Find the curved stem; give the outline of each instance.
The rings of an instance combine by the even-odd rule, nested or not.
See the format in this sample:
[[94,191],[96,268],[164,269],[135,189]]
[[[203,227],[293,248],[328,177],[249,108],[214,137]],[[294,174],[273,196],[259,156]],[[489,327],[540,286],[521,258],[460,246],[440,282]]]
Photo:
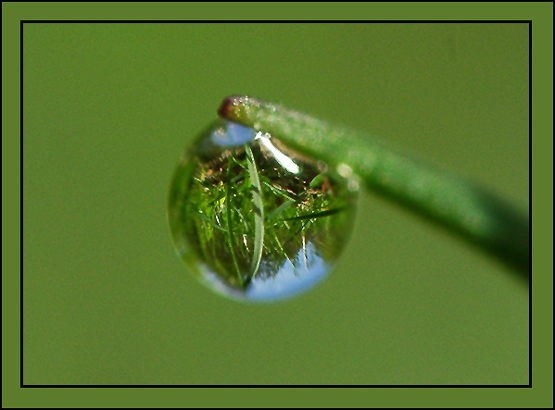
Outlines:
[[442,225],[510,265],[528,283],[530,261],[529,252],[529,216],[490,192],[445,170],[439,169],[397,152],[368,137],[357,136],[356,132],[332,125],[282,106],[247,97],[236,96],[225,99],[218,112],[225,119],[269,133],[300,152],[325,161],[330,165],[343,169],[350,168],[361,178],[367,188],[382,194]]

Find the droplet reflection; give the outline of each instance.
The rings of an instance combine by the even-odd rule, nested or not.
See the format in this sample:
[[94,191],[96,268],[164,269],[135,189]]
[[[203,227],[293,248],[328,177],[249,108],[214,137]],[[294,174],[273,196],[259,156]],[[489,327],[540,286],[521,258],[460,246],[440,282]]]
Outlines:
[[321,161],[304,157],[292,151],[271,135],[232,123],[219,120],[203,133],[191,149],[186,152],[175,171],[170,191],[169,220],[175,245],[180,256],[207,286],[218,293],[240,300],[267,301],[283,299],[303,292],[322,280],[328,273],[343,248],[349,235],[355,211],[356,192],[350,179],[330,171]]

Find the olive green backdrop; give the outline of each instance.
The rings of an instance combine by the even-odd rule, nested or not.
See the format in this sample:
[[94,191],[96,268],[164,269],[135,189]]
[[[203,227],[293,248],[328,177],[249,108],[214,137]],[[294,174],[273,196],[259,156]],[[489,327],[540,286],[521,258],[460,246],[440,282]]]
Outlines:
[[529,192],[528,25],[520,24],[24,24],[24,384],[185,384],[265,384],[410,384],[529,384],[528,289],[510,277],[504,267],[439,229],[370,193],[362,193],[354,233],[334,272],[320,287],[298,298],[273,305],[245,305],[218,297],[197,283],[174,252],[166,217],[167,195],[172,172],[182,151],[214,116],[221,100],[229,94],[245,94],[284,104],[316,116],[368,132],[438,164],[444,164],[483,183],[527,210]]

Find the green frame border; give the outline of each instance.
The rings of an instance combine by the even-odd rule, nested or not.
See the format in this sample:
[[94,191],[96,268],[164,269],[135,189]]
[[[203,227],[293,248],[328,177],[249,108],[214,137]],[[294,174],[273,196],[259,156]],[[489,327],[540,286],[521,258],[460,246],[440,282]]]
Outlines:
[[[261,407],[466,407],[553,408],[553,131],[553,3],[319,3],[317,10],[312,3],[261,3],[134,3],[131,9],[127,3],[2,3],[2,70],[3,98],[2,181],[3,185],[2,222],[3,285],[2,292],[2,402],[3,408],[38,407]],[[21,388],[19,358],[20,340],[19,289],[20,267],[20,138],[19,105],[20,20],[169,20],[177,18],[185,20],[251,19],[292,20],[354,19],[359,20],[481,20],[531,20],[533,53],[532,72],[533,131],[532,148],[533,222],[541,218],[541,224],[533,223],[533,329],[532,333],[533,359],[532,388],[292,388],[148,388]]]

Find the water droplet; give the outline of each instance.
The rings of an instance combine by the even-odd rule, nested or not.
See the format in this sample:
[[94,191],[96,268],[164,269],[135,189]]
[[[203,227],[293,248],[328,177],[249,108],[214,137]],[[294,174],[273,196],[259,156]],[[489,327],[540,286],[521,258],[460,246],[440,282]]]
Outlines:
[[219,120],[205,131],[178,164],[171,186],[169,205],[169,220],[175,245],[179,255],[206,285],[216,292],[235,299],[259,301],[268,301],[286,298],[309,289],[325,277],[342,250],[350,233],[355,211],[356,183],[320,161],[306,157],[292,151],[271,135],[229,122]]

